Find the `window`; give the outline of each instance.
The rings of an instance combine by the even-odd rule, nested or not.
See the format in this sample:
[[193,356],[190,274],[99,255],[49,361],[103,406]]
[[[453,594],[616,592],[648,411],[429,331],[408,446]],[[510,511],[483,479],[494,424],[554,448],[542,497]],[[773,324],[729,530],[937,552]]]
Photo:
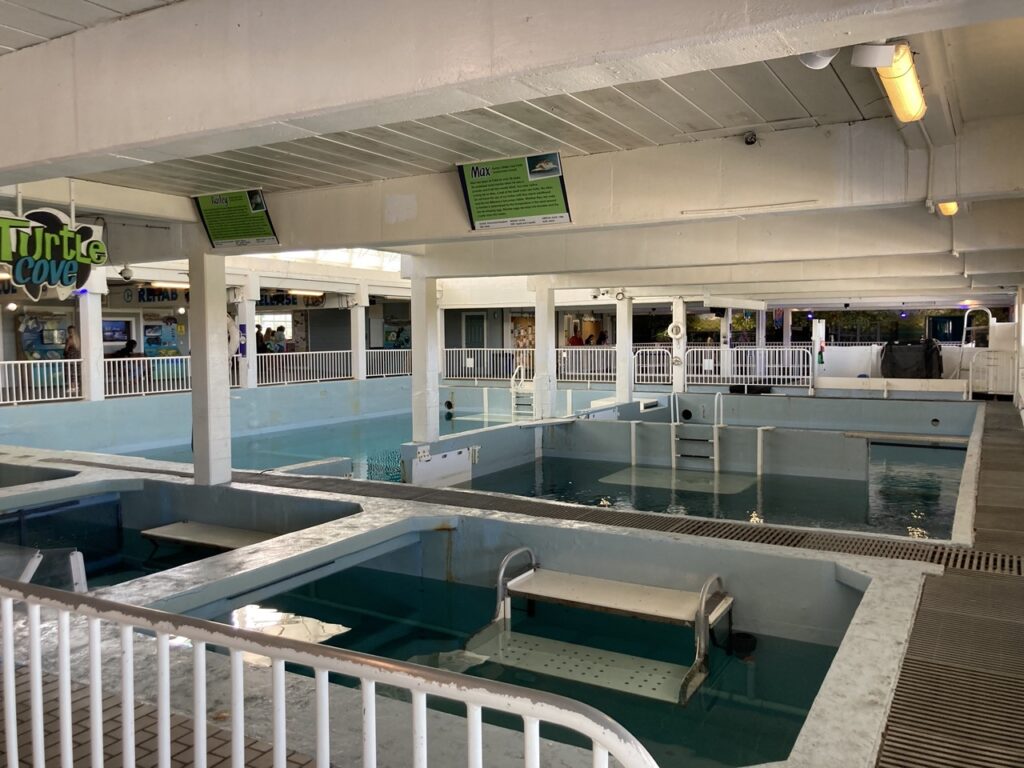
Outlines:
[[272,329],[276,332],[279,326],[283,326],[285,330],[285,337],[290,340],[293,336],[292,327],[292,317],[291,313],[261,313],[257,315],[257,323],[261,326],[263,330]]

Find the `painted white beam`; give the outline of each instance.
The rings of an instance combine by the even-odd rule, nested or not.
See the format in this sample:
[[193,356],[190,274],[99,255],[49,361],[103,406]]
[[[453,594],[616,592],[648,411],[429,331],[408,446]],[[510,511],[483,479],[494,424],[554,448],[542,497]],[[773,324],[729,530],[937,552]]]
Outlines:
[[[671,0],[595,4],[586,0],[525,0],[512,4],[491,0],[452,0],[438,4],[395,0],[373,3],[304,0],[301,13],[280,0],[187,0],[2,56],[0,75],[7,100],[26,113],[60,115],[27,131],[15,120],[0,126],[0,179],[29,180],[123,167],[165,157],[180,157],[461,110],[514,100],[727,66],[902,34],[921,32],[1020,14],[1017,0],[895,0],[881,5],[874,0],[800,0],[752,5],[746,0],[682,5]],[[443,30],[444,46],[430,43]]]
[[51,178],[41,181],[0,187],[0,198],[15,199],[19,186],[26,207],[51,206],[68,209],[73,194],[78,211],[83,215],[127,215],[162,221],[195,222],[197,217],[193,201],[187,197],[135,189],[90,181],[64,178]]

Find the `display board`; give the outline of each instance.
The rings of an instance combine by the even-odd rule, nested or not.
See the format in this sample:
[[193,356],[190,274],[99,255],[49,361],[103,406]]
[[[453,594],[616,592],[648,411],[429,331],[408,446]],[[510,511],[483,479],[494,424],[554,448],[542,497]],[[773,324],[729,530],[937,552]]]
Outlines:
[[559,152],[530,156],[458,165],[460,179],[472,229],[487,229],[565,223],[571,222]]
[[255,245],[275,245],[279,244],[262,192],[258,189],[227,192],[198,196],[194,199],[208,236],[213,247],[241,247]]

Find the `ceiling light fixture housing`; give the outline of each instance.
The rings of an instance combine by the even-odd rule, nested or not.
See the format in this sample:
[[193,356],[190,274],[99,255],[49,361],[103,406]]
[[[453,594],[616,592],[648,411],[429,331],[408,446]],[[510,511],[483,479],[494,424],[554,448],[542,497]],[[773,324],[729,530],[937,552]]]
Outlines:
[[840,50],[839,48],[834,48],[825,50],[805,53],[798,56],[799,61],[806,67],[813,70],[820,70],[824,69],[830,65],[832,61],[838,54]]
[[957,214],[959,210],[959,205],[957,201],[946,201],[940,202],[936,205],[938,211],[942,216],[951,217]]
[[[910,46],[908,42],[899,42],[892,46],[893,52],[891,62],[884,66],[877,66],[876,70],[889,100],[895,117],[905,124],[921,120],[927,111],[927,105]],[[887,49],[891,46],[879,46]]]

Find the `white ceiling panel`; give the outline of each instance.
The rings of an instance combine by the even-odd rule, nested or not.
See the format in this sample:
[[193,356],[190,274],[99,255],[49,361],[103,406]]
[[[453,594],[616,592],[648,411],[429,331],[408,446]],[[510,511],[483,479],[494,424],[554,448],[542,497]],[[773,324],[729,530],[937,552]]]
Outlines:
[[699,131],[715,129],[720,126],[709,116],[661,80],[653,80],[620,85],[617,89],[655,114],[687,134]]
[[962,117],[966,121],[1020,114],[1024,105],[1024,18],[1004,22],[985,24],[951,30],[943,33],[947,46],[947,55],[957,91]]
[[767,63],[809,114],[815,116],[822,124],[859,121],[864,117],[831,66],[821,70],[811,70],[802,65],[795,56],[771,61]]
[[508,137],[467,122],[454,115],[443,115],[435,117],[423,118],[417,122],[488,149],[488,157],[499,157],[512,156],[531,153],[534,148]]
[[576,98],[612,119],[627,126],[655,144],[667,144],[683,142],[688,140],[685,132],[663,119],[615,88],[608,87],[572,94]]
[[715,70],[714,74],[766,122],[771,122],[809,117],[809,113],[804,108],[766,63],[758,63]]
[[694,73],[676,77],[666,78],[665,82],[682,96],[698,107],[722,127],[764,122],[767,120],[754,110],[711,71]]
[[621,149],[631,149],[653,145],[653,142],[630,128],[593,109],[583,102],[568,94],[533,99],[530,103],[556,117],[568,122]]

